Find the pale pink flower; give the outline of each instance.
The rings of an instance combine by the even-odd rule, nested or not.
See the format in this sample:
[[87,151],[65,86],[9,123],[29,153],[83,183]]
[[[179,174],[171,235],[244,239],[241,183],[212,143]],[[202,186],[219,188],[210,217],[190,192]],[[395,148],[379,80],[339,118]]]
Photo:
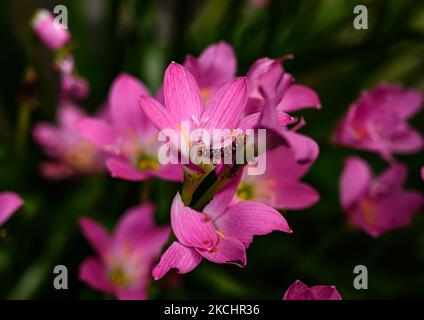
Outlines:
[[53,179],[61,179],[80,174],[87,174],[103,170],[103,157],[98,148],[87,139],[82,136],[77,125],[78,121],[87,116],[85,112],[76,106],[70,103],[64,103],[59,106],[58,115],[58,126],[47,123],[37,123],[33,132],[33,136],[36,141],[53,160],[42,163],[41,168],[41,172],[45,177]]
[[407,120],[415,115],[420,109],[422,105],[423,94],[419,91],[404,88],[399,85],[380,84],[372,90],[363,92],[359,99],[351,105],[335,133],[334,138],[335,142],[339,144],[357,149],[376,152],[380,154],[385,158],[390,160],[393,154],[406,154],[416,152],[422,149],[424,144],[423,137],[407,123]]
[[407,176],[407,167],[398,163],[394,163],[377,178],[373,178],[372,173],[367,163],[361,159],[356,157],[351,157],[347,159],[340,181],[340,200],[342,207],[351,223],[373,237],[377,237],[384,233],[394,229],[405,227],[411,224],[413,216],[418,213],[424,204],[424,197],[420,192],[412,190],[404,190],[401,186],[405,183]]
[[42,9],[38,9],[34,15],[32,22],[32,27],[35,33],[50,50],[59,50],[69,42],[71,37],[69,30],[65,29],[55,22],[54,17],[48,10]]
[[335,286],[321,285],[309,287],[299,280],[297,280],[288,288],[284,295],[283,300],[342,300],[342,298]]
[[143,204],[128,210],[119,221],[113,234],[109,234],[103,227],[89,218],[81,218],[80,223],[82,231],[96,252],[98,257],[90,257],[83,261],[80,267],[79,274],[80,279],[97,290],[115,295],[119,299],[127,300],[146,299],[148,286],[150,281],[150,271],[153,263],[159,255],[169,236],[169,227],[159,227],[154,224],[154,207],[150,204]]

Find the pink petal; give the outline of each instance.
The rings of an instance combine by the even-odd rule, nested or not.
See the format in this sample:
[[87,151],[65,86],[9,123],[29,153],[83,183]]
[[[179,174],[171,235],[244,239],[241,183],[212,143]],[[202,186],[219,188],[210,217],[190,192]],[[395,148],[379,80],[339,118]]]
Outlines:
[[317,286],[314,286],[310,289],[316,301],[317,300],[342,300],[342,298],[336,287],[332,286],[326,286],[321,285]]
[[276,193],[276,198],[274,203],[270,203],[268,204],[274,207],[289,210],[297,210],[304,209],[310,207],[315,204],[319,201],[319,195],[316,190],[307,184],[296,181],[287,182],[277,182]]
[[77,126],[80,131],[80,133],[92,143],[97,146],[101,148],[109,149],[116,143],[117,134],[113,128],[105,121],[101,119],[91,118],[82,118],[78,123]]
[[143,96],[139,98],[139,102],[140,106],[147,116],[152,122],[159,130],[167,129],[171,129],[175,130],[179,132],[178,126],[180,122],[166,109],[162,106],[159,102],[152,98],[147,96]]
[[78,122],[79,121],[83,118],[86,117],[86,113],[81,109],[77,106],[71,103],[64,103],[59,106],[58,113],[58,121],[61,127],[67,128],[71,131],[76,131],[76,126]]
[[166,165],[162,165],[157,171],[153,172],[154,175],[160,178],[165,180],[172,181],[182,182],[184,177],[183,167],[177,164],[170,164]]
[[390,141],[391,148],[395,153],[402,154],[406,154],[418,152],[422,150],[424,146],[424,139],[422,135],[418,132],[412,129],[408,129],[404,134]]
[[146,289],[144,285],[142,287],[141,285],[134,288],[118,288],[114,291],[116,295],[119,300],[146,300],[147,298],[147,294]]
[[143,172],[137,169],[128,163],[128,160],[123,159],[119,158],[111,157],[106,160],[106,166],[112,177],[132,181],[142,181],[150,178],[152,174],[148,172]]
[[264,235],[276,231],[291,233],[292,231],[284,217],[276,210],[269,206],[259,202],[249,201],[243,201],[233,205],[229,208],[214,221],[217,228],[225,237],[230,237],[238,239],[247,247],[251,244],[254,235]]
[[88,258],[81,263],[79,270],[79,278],[86,283],[92,287],[98,290],[108,293],[113,293],[114,289],[112,285],[108,282],[106,276],[106,272],[104,266],[101,262],[94,258]]
[[106,252],[110,244],[110,237],[108,233],[103,226],[99,224],[90,218],[84,217],[79,220],[81,230],[85,237],[89,242],[93,248],[98,253],[103,257]]
[[202,259],[202,256],[193,249],[189,247],[183,245],[178,242],[173,242],[172,244],[165,252],[162,256],[159,263],[153,268],[152,273],[154,279],[157,280],[163,277],[169,270],[173,268],[177,269],[179,273],[187,273],[191,271],[198,266]]
[[35,126],[33,131],[33,135],[36,142],[46,149],[46,151],[49,155],[54,156],[59,155],[61,148],[61,139],[60,134],[58,129],[49,124],[45,123],[40,123]]
[[0,226],[6,222],[12,215],[13,213],[21,207],[23,203],[23,199],[17,194],[13,192],[3,192],[1,193],[0,194]]
[[389,168],[384,171],[379,177],[374,180],[372,188],[373,188],[373,192],[378,193],[394,191],[401,188],[405,182],[407,178],[407,168],[405,165],[398,163],[392,163]]
[[320,108],[320,103],[319,98],[315,91],[308,87],[298,84],[293,84],[287,91],[281,101],[277,107],[281,110],[287,112],[292,112],[300,110],[304,108]]
[[169,236],[170,231],[170,227],[156,227],[154,220],[154,208],[153,204],[147,203],[142,204],[126,211],[120,220],[116,228],[114,235],[114,239],[115,243],[120,243],[128,247],[137,248],[143,251],[144,259],[154,259],[159,255]]
[[163,89],[164,87],[164,93],[166,109],[177,118],[178,122],[185,121],[190,121],[194,118],[199,119],[203,109],[199,89],[197,84],[190,72],[186,68],[179,64],[172,62],[168,67],[165,73]]
[[201,73],[206,79],[209,85],[216,86],[221,86],[225,83],[233,79],[235,75],[237,64],[236,57],[234,51],[230,45],[224,42],[219,42],[219,43],[211,45],[204,50],[201,54],[198,59],[198,65],[200,69]]
[[349,157],[345,162],[344,168],[340,178],[340,201],[343,208],[347,210],[353,205],[367,193],[371,185],[372,173],[367,163],[361,159],[357,157]]
[[373,201],[371,211],[372,216],[363,212],[358,213],[353,218],[353,223],[357,225],[371,236],[376,237],[391,230],[407,227],[412,223],[412,217],[421,210],[424,204],[424,197],[419,191],[396,191]]
[[307,286],[302,282],[300,280],[296,280],[287,290],[284,295],[283,300],[314,300],[314,297],[311,291],[308,286]]
[[140,238],[144,233],[155,227],[154,216],[154,212],[155,208],[152,203],[144,203],[140,205],[129,209],[123,214],[118,223],[115,230],[114,237],[115,241],[126,241]]
[[[256,112],[256,113],[249,114],[249,115],[241,119],[238,125],[238,128],[243,130],[247,129],[251,129],[256,127],[261,117],[261,113],[260,112]],[[278,111],[276,115],[279,125],[284,127],[296,121],[294,120],[296,119],[284,112]]]
[[146,121],[145,116],[139,107],[139,100],[141,96],[148,96],[149,92],[139,80],[132,76],[127,74],[120,74],[112,83],[109,95],[109,101],[110,115],[113,122],[118,128],[133,128],[136,130],[141,128],[146,125]]
[[212,222],[208,216],[185,206],[182,201],[179,193],[178,192],[173,201],[171,209],[171,222],[173,231],[177,238],[183,245],[191,247],[196,247],[208,250],[213,248],[216,244],[218,237],[215,231],[215,228]]
[[211,250],[205,250],[197,249],[198,252],[205,258],[212,262],[217,263],[229,263],[237,265],[241,267],[245,266],[247,262],[245,247],[238,239],[227,236],[223,237],[220,237],[216,246]]
[[236,79],[228,83],[219,89],[217,93],[213,96],[202,116],[202,121],[205,127],[211,129],[235,129],[240,121],[241,115],[246,104],[247,98],[247,78],[236,78]]
[[319,147],[317,143],[311,138],[297,133],[295,132],[287,131],[282,133],[282,135],[286,140],[293,153],[294,158],[295,157],[296,161],[302,164],[306,163],[313,162],[317,159],[319,152]]

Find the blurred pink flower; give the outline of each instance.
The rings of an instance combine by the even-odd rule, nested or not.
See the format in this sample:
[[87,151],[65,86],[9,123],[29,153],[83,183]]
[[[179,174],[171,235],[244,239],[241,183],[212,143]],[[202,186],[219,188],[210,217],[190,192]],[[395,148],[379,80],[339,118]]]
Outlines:
[[230,263],[242,267],[246,265],[246,251],[255,235],[264,235],[276,230],[290,233],[292,232],[285,219],[278,211],[262,203],[251,201],[244,201],[234,204],[232,201],[238,181],[232,181],[219,193],[213,199],[203,210],[203,214],[184,205],[178,193],[174,199],[171,209],[171,223],[173,231],[177,239],[165,252],[162,256],[159,263],[155,266],[152,272],[153,276],[156,280],[162,278],[170,269],[175,268],[181,273],[187,273],[196,268],[203,258],[216,263]]
[[220,87],[221,87],[226,83],[234,79],[236,75],[237,61],[233,48],[225,42],[221,41],[221,42],[208,46],[199,56],[198,58],[188,55],[185,60],[184,65],[191,73],[199,86],[200,92],[204,105],[206,106],[211,97],[213,97]]
[[[266,152],[266,154],[260,156],[266,161],[266,168],[264,174],[260,175],[248,175],[245,170],[237,191],[237,198],[241,200],[253,200],[265,203],[275,208],[290,210],[300,210],[311,206],[319,200],[319,196],[316,190],[307,184],[298,181],[309,169],[314,160],[307,163],[301,164],[296,161],[290,149],[285,146],[280,146]],[[319,156],[317,152],[314,157]]]
[[283,300],[342,300],[342,298],[336,287],[332,286],[321,285],[309,287],[299,280],[297,280],[288,288],[284,295]]
[[70,103],[64,103],[59,106],[58,117],[58,126],[46,123],[37,123],[33,131],[33,136],[36,141],[52,159],[52,161],[44,162],[41,166],[41,173],[46,177],[52,179],[61,179],[80,174],[87,174],[103,170],[103,157],[98,148],[85,138],[81,134],[77,124],[79,120],[86,116],[83,110]]
[[162,165],[158,160],[158,150],[160,146],[158,139],[158,130],[150,121],[139,106],[139,100],[141,96],[147,97],[149,93],[142,83],[132,76],[125,74],[121,74],[114,81],[109,92],[108,111],[108,119],[92,118],[86,118],[80,121],[78,126],[84,136],[108,154],[106,165],[112,176],[128,180],[139,181],[155,176],[166,180],[183,181],[183,171],[180,165],[172,164]]
[[393,153],[398,154],[404,154],[416,152],[423,148],[424,141],[422,136],[408,125],[407,120],[416,114],[419,110],[422,104],[423,96],[421,92],[404,88],[399,85],[380,84],[375,88],[369,91],[365,91],[350,107],[335,133],[334,138],[336,142],[342,145],[362,150],[366,150],[376,152],[380,154],[386,159],[390,160]]
[[23,202],[22,198],[17,194],[13,192],[5,191],[7,192],[1,192],[0,195],[0,226],[4,224],[12,215],[12,214],[22,206]]
[[58,59],[56,63],[60,76],[61,86],[60,97],[59,97],[61,101],[79,101],[84,100],[88,96],[90,88],[88,81],[84,78],[76,74],[75,70],[75,66],[74,59],[70,54],[64,58]]
[[306,86],[298,84],[293,84],[293,76],[285,71],[282,64],[283,59],[272,59],[265,57],[257,60],[250,68],[247,74],[249,85],[249,98],[246,109],[246,113],[251,113],[261,111],[267,102],[272,104],[276,107],[278,111],[287,112],[292,112],[307,108],[320,108],[320,101],[318,95],[310,88]]
[[36,34],[47,47],[51,50],[59,50],[70,41],[71,36],[68,30],[63,28],[55,23],[54,17],[48,10],[42,9],[38,9],[34,15],[32,22],[32,28]]
[[112,236],[100,225],[89,218],[81,218],[80,225],[83,233],[99,256],[86,258],[80,266],[79,275],[80,279],[97,290],[115,295],[118,299],[127,300],[146,299],[151,267],[154,261],[159,255],[169,236],[169,227],[159,227],[154,224],[154,206],[150,204],[142,204],[127,211],[119,221]]
[[420,192],[412,190],[408,191],[401,188],[407,177],[407,170],[405,166],[398,163],[394,163],[377,178],[372,178],[372,173],[366,162],[359,158],[355,157],[351,157],[346,160],[345,166],[340,179],[340,199],[341,205],[351,223],[361,229],[372,237],[377,237],[384,233],[394,229],[405,227],[411,224],[413,216],[418,213],[424,204],[424,197]]

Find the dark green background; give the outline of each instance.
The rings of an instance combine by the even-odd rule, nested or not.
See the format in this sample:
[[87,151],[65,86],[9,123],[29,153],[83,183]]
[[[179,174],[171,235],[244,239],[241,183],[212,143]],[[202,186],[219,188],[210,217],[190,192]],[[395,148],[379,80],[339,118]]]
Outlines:
[[[106,174],[61,182],[48,182],[37,174],[37,165],[46,157],[31,139],[30,130],[35,121],[54,121],[58,85],[57,77],[51,68],[51,56],[33,35],[29,26],[29,19],[36,8],[41,7],[52,9],[55,4],[66,4],[69,12],[69,26],[73,36],[74,52],[79,72],[90,80],[92,91],[82,106],[92,113],[105,100],[111,80],[122,70],[140,77],[153,91],[157,89],[162,79],[164,69],[171,60],[182,62],[187,53],[198,55],[208,44],[224,39],[234,47],[238,60],[238,74],[242,76],[256,59],[263,56],[277,57],[290,53],[294,53],[295,59],[286,63],[286,68],[295,75],[297,82],[309,85],[319,93],[323,109],[302,111],[308,125],[301,130],[319,141],[321,155],[305,179],[319,190],[322,200],[310,210],[284,213],[295,233],[289,235],[276,233],[256,238],[248,251],[248,264],[244,270],[234,266],[213,264],[205,261],[194,271],[177,279],[160,281],[151,286],[151,298],[249,298],[280,299],[289,285],[298,278],[309,284],[335,284],[345,299],[424,298],[424,216],[418,213],[412,226],[374,239],[348,226],[338,203],[338,181],[344,159],[349,155],[361,155],[369,161],[377,173],[387,165],[378,156],[337,147],[331,144],[330,136],[344,111],[363,89],[372,87],[382,80],[399,83],[424,90],[424,2],[407,0],[373,1],[326,0],[316,1],[272,1],[266,9],[252,7],[247,1],[58,1],[0,1],[0,190],[15,190],[25,198],[25,206],[7,224],[0,248],[0,298],[109,298],[92,290],[77,279],[79,263],[93,252],[78,230],[77,218],[88,214],[111,228],[125,209],[138,203],[147,185],[111,179]],[[29,113],[30,125],[18,124],[24,110],[18,103],[24,72],[30,64],[36,68],[40,77],[36,92],[40,100],[40,106]],[[158,222],[165,223],[169,218],[169,205],[179,185],[153,180],[150,185],[152,201],[156,201]],[[424,185],[419,176],[419,169],[424,163],[424,153],[398,157],[409,166],[408,187],[422,190]],[[53,267],[58,264],[67,265],[69,272],[69,291],[53,290]],[[353,267],[359,264],[367,265],[369,274],[369,291],[356,291],[353,287]],[[364,3],[369,9],[369,30],[353,29],[353,6]],[[411,122],[422,131],[424,116],[422,112]],[[99,6],[88,10],[89,2]]]

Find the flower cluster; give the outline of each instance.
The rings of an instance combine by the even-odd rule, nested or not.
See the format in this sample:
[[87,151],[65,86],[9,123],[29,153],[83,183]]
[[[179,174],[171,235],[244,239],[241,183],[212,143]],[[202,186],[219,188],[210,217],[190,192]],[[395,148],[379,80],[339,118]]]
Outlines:
[[407,120],[416,114],[421,108],[423,101],[423,96],[420,91],[403,88],[399,85],[389,85],[384,83],[369,91],[364,92],[349,108],[334,135],[334,139],[338,144],[356,149],[374,152],[382,156],[389,164],[389,168],[377,178],[373,180],[370,168],[364,160],[356,157],[351,157],[346,160],[344,169],[340,179],[340,199],[341,205],[351,223],[364,231],[371,236],[376,237],[387,231],[407,226],[411,223],[413,215],[419,212],[424,204],[424,197],[420,192],[403,190],[401,186],[405,183],[407,176],[407,168],[394,158],[394,154],[409,154],[422,150],[424,146],[424,138],[408,124]]
[[[97,254],[81,262],[79,278],[95,289],[115,296],[119,299],[145,299],[151,279],[159,280],[175,268],[181,275],[193,271],[203,261],[244,267],[247,263],[247,251],[256,236],[263,236],[278,231],[289,235],[293,232],[282,212],[309,208],[319,201],[320,196],[312,186],[302,180],[319,156],[319,147],[314,139],[299,132],[307,123],[295,113],[306,108],[320,110],[321,100],[315,90],[296,82],[284,65],[291,55],[278,58],[261,57],[252,64],[245,75],[237,76],[237,59],[234,49],[226,42],[213,43],[197,57],[188,54],[182,63],[171,61],[163,75],[163,82],[156,92],[150,91],[136,76],[121,72],[112,82],[104,104],[95,114],[89,115],[78,104],[89,95],[89,82],[78,74],[71,50],[71,33],[56,25],[51,13],[42,9],[36,13],[32,23],[33,31],[53,55],[52,63],[59,75],[60,91],[58,95],[57,124],[41,122],[34,127],[33,138],[44,150],[50,159],[40,165],[42,175],[53,180],[105,172],[114,178],[133,182],[143,182],[143,188],[148,188],[147,180],[158,179],[179,184],[168,212],[169,225],[160,226],[155,223],[155,208],[149,199],[123,213],[112,235],[100,224],[88,217],[80,218],[80,229]],[[340,201],[349,221],[373,237],[410,224],[413,217],[424,205],[424,198],[420,192],[403,189],[407,177],[407,168],[395,158],[395,154],[407,154],[421,150],[424,145],[423,137],[409,125],[408,120],[417,113],[422,104],[422,93],[396,85],[382,84],[364,93],[348,109],[333,137],[336,144],[376,153],[388,162],[388,169],[375,178],[368,163],[357,157],[348,157],[340,180]],[[341,295],[334,286],[308,286],[296,280],[284,295],[284,300],[341,300]],[[0,198],[0,224],[4,223],[23,202],[15,193],[1,193]],[[250,1],[259,5],[266,5],[266,1]],[[216,135],[217,130],[226,134]],[[421,173],[424,180],[424,166]]]

